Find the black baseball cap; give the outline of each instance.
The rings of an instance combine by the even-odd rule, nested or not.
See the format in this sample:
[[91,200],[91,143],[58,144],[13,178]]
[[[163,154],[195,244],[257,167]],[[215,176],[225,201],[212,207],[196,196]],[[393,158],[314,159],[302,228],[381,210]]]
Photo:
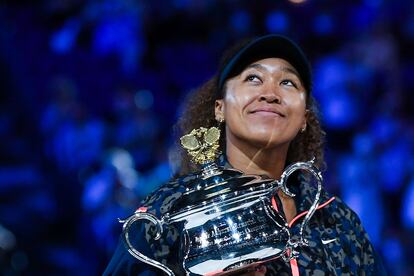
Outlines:
[[218,93],[221,93],[226,80],[235,76],[242,72],[248,65],[255,61],[266,58],[275,57],[284,59],[290,63],[298,72],[308,95],[311,91],[312,85],[312,80],[310,63],[301,49],[297,44],[285,36],[273,34],[269,34],[251,40],[245,44],[226,60],[224,62],[221,66],[218,77]]

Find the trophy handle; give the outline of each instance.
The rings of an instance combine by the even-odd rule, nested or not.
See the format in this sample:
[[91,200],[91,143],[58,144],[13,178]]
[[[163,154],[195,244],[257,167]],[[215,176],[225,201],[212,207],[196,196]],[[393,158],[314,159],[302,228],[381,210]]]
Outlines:
[[162,226],[163,222],[153,215],[149,213],[143,212],[139,209],[132,215],[124,220],[119,220],[120,223],[123,223],[123,229],[122,234],[123,240],[127,247],[129,253],[137,259],[147,264],[155,267],[162,270],[169,276],[175,276],[172,270],[165,265],[146,256],[137,250],[131,243],[129,237],[129,232],[130,228],[136,221],[141,220],[147,220],[153,223],[156,227],[157,231],[156,236],[153,240],[158,240],[161,236],[163,232]]
[[321,172],[314,165],[314,157],[311,161],[305,162],[300,162],[294,163],[290,165],[286,168],[282,174],[281,179],[277,182],[278,186],[285,194],[294,198],[295,194],[290,192],[286,185],[287,180],[290,175],[297,170],[304,170],[308,171],[316,178],[318,183],[317,186],[317,192],[315,198],[304,219],[300,227],[300,240],[298,245],[307,245],[308,243],[306,239],[304,238],[303,233],[305,225],[309,222],[310,219],[313,215],[316,210],[319,203],[322,187],[323,178]]

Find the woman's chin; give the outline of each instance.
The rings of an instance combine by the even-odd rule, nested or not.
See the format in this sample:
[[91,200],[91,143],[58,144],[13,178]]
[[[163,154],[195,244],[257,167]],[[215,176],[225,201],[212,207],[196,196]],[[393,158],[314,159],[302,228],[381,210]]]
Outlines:
[[271,135],[259,134],[252,136],[250,140],[249,138],[249,143],[255,147],[265,149],[274,148],[279,147],[283,145],[288,144],[289,141],[280,137],[276,137]]

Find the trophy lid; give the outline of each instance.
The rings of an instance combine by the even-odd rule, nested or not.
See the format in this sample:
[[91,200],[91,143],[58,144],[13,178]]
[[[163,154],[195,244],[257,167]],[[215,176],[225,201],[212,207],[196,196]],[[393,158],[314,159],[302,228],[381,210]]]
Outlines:
[[246,175],[242,172],[238,170],[230,168],[216,167],[216,169],[219,173],[205,178],[202,171],[200,171],[195,179],[189,183],[181,197],[174,205],[173,210],[178,211],[182,209],[187,209],[200,204],[209,204],[213,202],[219,202],[229,198],[239,196],[257,191],[271,188],[275,182],[273,179],[263,179],[257,175]]

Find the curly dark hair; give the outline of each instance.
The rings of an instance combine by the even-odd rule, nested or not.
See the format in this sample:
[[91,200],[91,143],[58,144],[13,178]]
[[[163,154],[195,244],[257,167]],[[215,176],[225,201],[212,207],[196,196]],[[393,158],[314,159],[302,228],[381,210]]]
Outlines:
[[[217,126],[218,124],[215,118],[215,101],[223,96],[217,93],[217,75],[206,82],[200,87],[191,93],[186,99],[182,115],[178,121],[174,128],[176,134],[178,138],[196,128]],[[321,170],[325,169],[324,155],[323,148],[325,133],[321,128],[320,122],[318,118],[319,113],[315,99],[309,94],[306,100],[307,118],[307,125],[306,129],[303,133],[299,133],[290,144],[285,165],[300,161],[308,161],[315,157],[315,165]],[[185,151],[179,147],[179,140],[177,138],[179,175],[183,175],[201,169],[190,161],[189,157]],[[221,124],[220,151],[225,154],[225,124]]]

